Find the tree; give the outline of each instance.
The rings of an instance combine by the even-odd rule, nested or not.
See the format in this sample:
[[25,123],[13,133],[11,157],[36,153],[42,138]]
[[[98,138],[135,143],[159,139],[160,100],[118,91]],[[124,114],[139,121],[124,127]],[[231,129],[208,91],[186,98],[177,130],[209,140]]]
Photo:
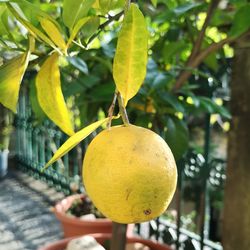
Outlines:
[[224,220],[223,224],[224,230],[223,245],[225,250],[231,250],[239,248],[243,250],[246,250],[250,248],[249,230],[250,228],[250,196],[248,191],[250,188],[250,184],[249,180],[250,176],[250,165],[249,167],[250,157],[248,147],[249,147],[250,139],[249,127],[250,123],[249,119],[250,111],[250,99],[249,95],[250,91],[250,76],[249,72],[250,62],[250,51],[248,47],[249,41],[249,36],[244,39],[240,39],[234,46],[235,50],[235,55],[233,61],[233,66],[231,90],[232,92],[231,107],[232,117],[231,128],[229,134],[228,161],[227,168],[227,175],[225,192],[224,215]]

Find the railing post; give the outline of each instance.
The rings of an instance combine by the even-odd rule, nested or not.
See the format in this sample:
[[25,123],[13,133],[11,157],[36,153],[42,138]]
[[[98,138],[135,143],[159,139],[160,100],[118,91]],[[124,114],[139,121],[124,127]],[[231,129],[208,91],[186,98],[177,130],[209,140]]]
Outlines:
[[177,205],[176,203],[177,210],[176,227],[177,225],[176,232],[177,236],[176,243],[176,250],[179,250],[180,244],[180,234],[181,222],[182,204],[181,197],[182,199],[182,187],[183,175],[184,163],[183,159],[182,159],[177,162],[178,170],[178,180],[176,194],[176,199]]
[[211,130],[210,123],[210,118],[211,118],[210,114],[206,114],[205,125],[205,133],[204,154],[204,158],[205,160],[204,165],[202,171],[202,190],[200,208],[200,214],[201,218],[200,225],[200,249],[203,250],[204,244],[204,239],[207,235],[208,228],[209,224],[207,222],[207,218],[209,215],[207,211],[209,204],[208,202],[209,194],[207,190],[207,184],[209,176],[210,171],[209,164],[210,143],[210,134]]

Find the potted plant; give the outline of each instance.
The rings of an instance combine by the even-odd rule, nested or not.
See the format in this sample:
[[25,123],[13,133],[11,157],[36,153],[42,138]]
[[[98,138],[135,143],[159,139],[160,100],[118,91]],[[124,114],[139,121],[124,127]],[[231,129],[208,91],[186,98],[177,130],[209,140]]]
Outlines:
[[[112,221],[106,218],[98,211],[90,200],[86,195],[82,194],[74,194],[76,195],[69,196],[57,203],[53,209],[54,212],[58,220],[61,222],[65,238],[87,234],[96,233],[112,233]],[[128,235],[132,235],[134,226],[135,225],[131,224],[128,226],[127,233]]]
[[[129,243],[141,243],[144,245],[149,247],[150,249],[151,250],[171,250],[171,248],[169,246],[158,243],[151,240],[148,240],[140,238],[133,236],[127,236],[127,238],[126,242]],[[74,238],[67,238],[50,244],[40,248],[39,250],[64,250],[69,242],[69,241],[73,239]],[[96,239],[98,243],[103,244],[107,243],[108,240],[109,242],[111,238],[111,234],[94,234],[90,235],[92,236]]]
[[12,114],[7,109],[2,106],[0,106],[0,178],[4,177],[7,173],[8,165],[9,145],[10,140],[10,136],[13,129],[12,124]]

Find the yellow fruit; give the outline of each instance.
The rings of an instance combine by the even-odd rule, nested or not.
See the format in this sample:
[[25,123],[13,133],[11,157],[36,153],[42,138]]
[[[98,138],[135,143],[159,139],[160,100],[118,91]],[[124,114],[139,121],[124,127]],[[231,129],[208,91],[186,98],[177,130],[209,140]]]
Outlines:
[[116,126],[103,131],[95,137],[88,147],[83,164],[83,179],[86,190],[95,205],[105,216],[118,223],[137,223],[150,220],[162,214],[168,206],[173,196],[176,187],[177,179],[177,171],[174,158],[170,149],[164,140],[158,135],[150,130],[140,127],[130,125],[128,126]]

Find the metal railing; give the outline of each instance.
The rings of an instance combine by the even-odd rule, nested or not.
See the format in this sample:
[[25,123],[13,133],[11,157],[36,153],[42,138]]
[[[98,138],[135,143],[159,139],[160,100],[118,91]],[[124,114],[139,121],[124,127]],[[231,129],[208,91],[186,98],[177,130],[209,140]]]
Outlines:
[[[141,225],[137,225],[138,233],[158,240],[166,243],[172,246],[176,249],[183,249],[187,250],[198,249],[211,249],[218,250],[222,249],[221,245],[210,240],[214,227],[211,223],[211,208],[213,208],[210,200],[211,192],[223,192],[223,182],[225,178],[224,170],[225,168],[225,162],[220,159],[211,159],[210,151],[210,116],[206,115],[205,126],[204,153],[200,154],[190,151],[185,158],[177,163],[179,175],[178,186],[175,197],[175,208],[176,214],[174,218],[170,221],[163,217],[151,222],[147,223],[147,231],[145,235],[145,224]],[[42,172],[41,170],[56,150],[67,138],[53,123],[47,120],[39,125],[35,125],[30,105],[27,91],[23,88],[20,96],[15,124],[16,130],[16,156],[19,163],[19,167],[35,177],[47,182],[50,186],[54,186],[58,191],[62,191],[67,195],[74,192],[82,192],[83,190],[81,183],[81,170],[82,152],[84,152],[88,143],[88,139],[81,146],[72,150],[52,167]],[[182,223],[185,194],[185,192],[189,194],[194,193],[196,196],[193,201],[195,212],[196,210],[196,230],[192,232],[184,228]]]

